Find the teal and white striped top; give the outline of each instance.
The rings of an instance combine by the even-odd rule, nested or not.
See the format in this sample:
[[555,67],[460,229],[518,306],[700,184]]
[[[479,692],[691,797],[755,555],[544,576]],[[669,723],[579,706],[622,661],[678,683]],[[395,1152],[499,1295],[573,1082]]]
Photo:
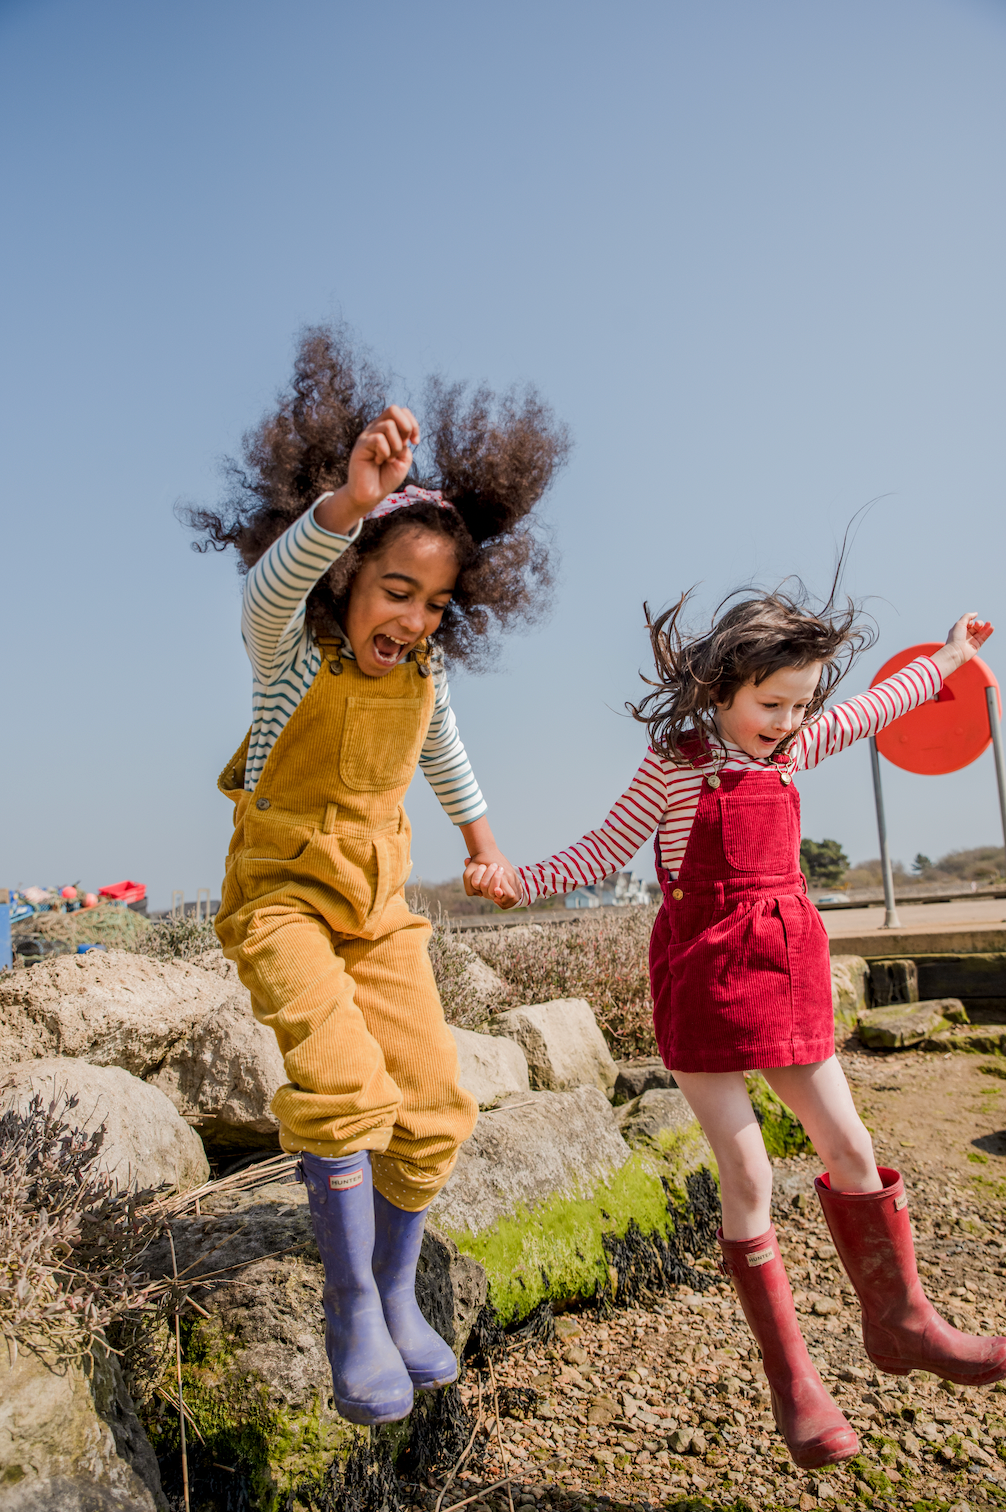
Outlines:
[[[242,637],[253,668],[253,714],[245,783],[246,790],[254,790],[277,737],[308,690],[321,665],[322,654],[305,620],[306,598],[315,584],[351,543],[360,529],[345,537],[324,530],[314,520],[314,505],[279,537],[248,573],[243,594]],[[433,719],[418,762],[449,818],[458,825],[471,823],[486,812],[487,806],[476,781],[456,725],[442,654],[432,647],[431,664],[436,692]],[[353,655],[346,645],[343,656]]]

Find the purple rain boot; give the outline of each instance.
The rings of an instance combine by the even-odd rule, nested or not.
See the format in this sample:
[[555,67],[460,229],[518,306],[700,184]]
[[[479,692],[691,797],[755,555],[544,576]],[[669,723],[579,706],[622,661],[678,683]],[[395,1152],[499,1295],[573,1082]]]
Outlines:
[[455,1381],[458,1375],[458,1366],[452,1349],[423,1317],[415,1296],[415,1277],[428,1210],[409,1212],[398,1208],[375,1189],[374,1202],[376,1231],[373,1260],[373,1272],[380,1295],[389,1332],[405,1364],[414,1388],[431,1391]]
[[414,1395],[410,1376],[388,1330],[372,1268],[375,1237],[374,1195],[369,1151],[338,1158],[323,1158],[304,1152],[300,1156],[302,1174],[307,1189],[312,1223],[325,1274],[323,1300],[326,1322],[326,1348],[332,1371],[335,1405],[342,1416],[353,1423],[368,1425],[401,1420],[413,1409]]

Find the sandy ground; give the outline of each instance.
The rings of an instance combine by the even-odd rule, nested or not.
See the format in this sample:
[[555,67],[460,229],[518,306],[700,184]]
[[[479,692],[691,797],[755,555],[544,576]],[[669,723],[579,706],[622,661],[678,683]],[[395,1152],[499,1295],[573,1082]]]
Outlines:
[[[812,1474],[795,1470],[774,1427],[758,1355],[728,1284],[720,1283],[700,1296],[687,1291],[600,1319],[590,1310],[564,1315],[556,1347],[516,1346],[500,1370],[500,1385],[531,1387],[539,1396],[533,1413],[503,1418],[503,1440],[513,1478],[514,1504],[547,1508],[731,1508],[754,1512],[783,1507],[966,1509],[1006,1506],[1006,1388],[947,1388],[921,1373],[906,1379],[877,1375],[862,1349],[857,1304],[837,1261],[812,1188],[816,1160],[802,1156],[777,1164],[776,1223],[808,1344],[826,1383],[859,1432],[863,1452],[853,1461]],[[862,1115],[874,1133],[879,1162],[902,1168],[907,1178],[923,1283],[943,1313],[968,1332],[1006,1333],[1006,1243],[1002,1243],[1006,1172],[1006,1078],[1006,1063],[988,1056],[863,1053],[852,1040],[842,1055]],[[442,1506],[470,1497],[504,1472],[498,1449],[490,1446],[479,1476],[455,1482]],[[473,1512],[510,1510],[504,1491],[471,1502]],[[417,1505],[434,1507],[440,1489]]]

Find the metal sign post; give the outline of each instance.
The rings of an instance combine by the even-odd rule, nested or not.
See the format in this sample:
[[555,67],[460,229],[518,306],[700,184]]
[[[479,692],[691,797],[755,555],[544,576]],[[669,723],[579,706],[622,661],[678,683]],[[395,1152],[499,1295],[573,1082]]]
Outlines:
[[892,869],[888,844],[879,757],[876,740],[872,735],[869,741],[881,858],[885,905],[885,918],[883,928],[901,928],[900,922],[895,905]]
[[1004,838],[1006,844],[1006,762],[1004,756],[997,690],[996,686],[987,686],[986,691],[989,725],[992,741],[997,779],[1000,809]]

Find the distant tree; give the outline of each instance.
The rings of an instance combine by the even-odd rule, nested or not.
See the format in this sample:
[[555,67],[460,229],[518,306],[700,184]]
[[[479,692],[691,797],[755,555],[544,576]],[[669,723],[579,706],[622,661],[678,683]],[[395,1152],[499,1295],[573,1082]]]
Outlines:
[[919,852],[915,857],[912,863],[912,870],[915,874],[920,875],[932,869],[933,863],[929,857]]
[[801,867],[810,884],[816,886],[836,886],[841,884],[849,867],[848,858],[836,840],[826,838],[819,842],[808,839],[802,839],[800,849]]

